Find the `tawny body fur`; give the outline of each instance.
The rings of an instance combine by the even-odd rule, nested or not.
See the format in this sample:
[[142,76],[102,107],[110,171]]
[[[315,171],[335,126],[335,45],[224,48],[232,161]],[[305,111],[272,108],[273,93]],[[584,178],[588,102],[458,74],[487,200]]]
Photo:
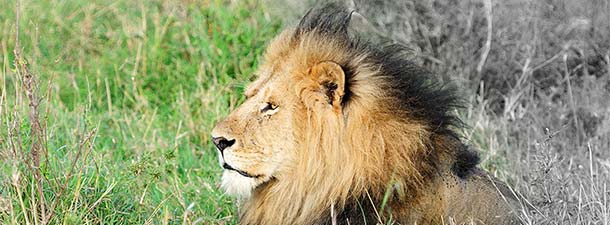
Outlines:
[[257,79],[246,89],[247,100],[226,118],[218,123],[212,132],[213,139],[219,150],[219,159],[224,168],[222,186],[227,192],[238,197],[241,224],[372,224],[393,221],[402,224],[460,224],[465,223],[486,224],[519,224],[516,213],[519,203],[507,186],[476,167],[478,160],[477,154],[464,146],[450,128],[459,122],[450,112],[458,102],[452,91],[437,84],[431,75],[400,56],[401,49],[395,46],[377,48],[366,42],[358,41],[347,33],[351,12],[339,6],[328,5],[309,12],[296,28],[286,30],[270,43],[257,73]]

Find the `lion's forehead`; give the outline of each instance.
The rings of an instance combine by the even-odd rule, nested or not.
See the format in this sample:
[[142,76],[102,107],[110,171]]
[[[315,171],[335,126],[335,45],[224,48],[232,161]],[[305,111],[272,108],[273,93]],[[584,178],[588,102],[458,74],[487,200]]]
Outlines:
[[278,74],[276,75],[270,75],[265,77],[261,77],[250,84],[247,88],[245,92],[246,97],[251,98],[257,101],[272,102],[270,103],[285,102],[291,99],[295,86],[300,82],[292,76],[284,74]]

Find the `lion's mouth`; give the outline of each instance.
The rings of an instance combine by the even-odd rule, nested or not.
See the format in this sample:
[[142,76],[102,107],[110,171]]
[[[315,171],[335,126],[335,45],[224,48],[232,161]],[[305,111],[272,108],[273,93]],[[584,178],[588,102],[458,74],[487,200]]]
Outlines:
[[260,175],[253,175],[242,170],[237,169],[233,167],[226,163],[223,163],[222,167],[225,169],[234,171],[245,177],[252,178],[258,178],[262,176]]

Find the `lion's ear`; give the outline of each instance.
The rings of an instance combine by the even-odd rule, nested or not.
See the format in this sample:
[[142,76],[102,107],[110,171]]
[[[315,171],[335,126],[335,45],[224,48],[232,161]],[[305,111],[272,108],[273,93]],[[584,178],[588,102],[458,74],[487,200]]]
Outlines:
[[329,61],[325,61],[317,64],[315,66],[311,67],[309,71],[312,78],[318,84],[320,88],[318,90],[324,95],[328,102],[333,108],[337,112],[339,112],[341,108],[341,104],[345,91],[345,74],[341,66],[334,62]]

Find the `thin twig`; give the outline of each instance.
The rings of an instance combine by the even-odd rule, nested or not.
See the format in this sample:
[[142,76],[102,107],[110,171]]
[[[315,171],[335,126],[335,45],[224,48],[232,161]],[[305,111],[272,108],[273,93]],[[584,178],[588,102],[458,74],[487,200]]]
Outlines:
[[59,202],[59,201],[69,182],[68,182],[71,178],[73,174],[76,164],[79,160],[84,145],[88,143],[95,134],[97,129],[93,129],[79,144],[78,151],[77,149],[77,154],[73,160],[71,164],[70,168],[66,175],[66,182],[60,188],[59,192],[56,193],[55,199],[52,204],[50,210],[50,212],[48,216],[48,220],[50,220],[54,214],[55,210],[54,210]]
[[485,2],[486,15],[487,25],[487,38],[480,61],[477,67],[477,72],[480,76],[484,65],[488,56],[491,46],[492,34],[492,25],[493,21],[492,12],[492,0],[488,0],[486,1]]
[[567,88],[569,99],[574,121],[574,124],[576,129],[577,135],[576,137],[577,143],[581,143],[580,137],[581,139],[580,127],[579,125],[577,112],[575,104],[571,85],[570,78],[570,72],[567,63],[567,53],[564,53],[563,58],[565,69],[565,79],[567,84]]
[[563,49],[557,53],[550,58],[539,64],[533,67],[530,71],[530,72],[534,73],[533,72],[542,68],[548,65],[554,61],[560,56],[565,53],[565,51],[567,50]]
[[43,189],[43,179],[40,170],[40,153],[45,149],[42,143],[44,139],[42,136],[44,135],[43,128],[41,125],[39,117],[38,108],[40,101],[36,94],[37,90],[37,85],[36,78],[33,73],[29,70],[26,60],[22,58],[20,49],[19,36],[20,5],[20,1],[16,1],[15,28],[15,33],[14,64],[16,72],[21,79],[28,102],[29,109],[30,129],[30,135],[32,140],[30,152],[30,161],[28,166],[32,170],[37,186],[37,190],[39,198],[39,204],[42,221],[41,220],[42,225],[47,223],[46,217],[45,200]]

